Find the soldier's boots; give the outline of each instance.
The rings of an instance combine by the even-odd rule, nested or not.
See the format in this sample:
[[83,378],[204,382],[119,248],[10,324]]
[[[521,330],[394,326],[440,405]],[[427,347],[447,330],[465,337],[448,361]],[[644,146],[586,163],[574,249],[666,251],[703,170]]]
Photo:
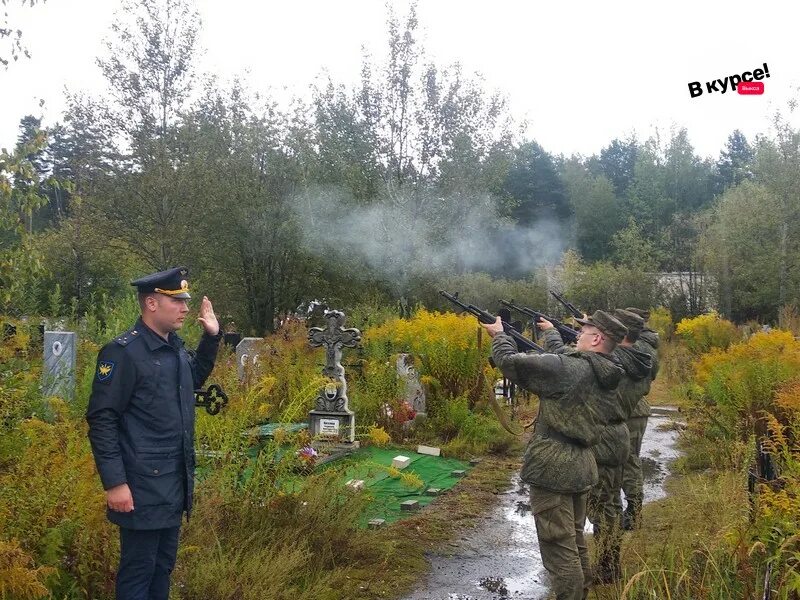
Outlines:
[[622,578],[620,540],[605,539],[601,538],[606,529],[595,525],[594,530],[594,534],[599,546],[599,554],[598,561],[593,570],[593,582],[596,584],[605,584],[612,583]]
[[593,579],[595,584],[607,584],[615,582],[622,578],[622,573],[620,557],[620,549],[618,545],[617,547],[609,549],[603,553],[593,571]]
[[640,527],[641,523],[641,503],[633,502],[629,502],[622,515],[621,525],[623,530],[627,531],[631,531]]

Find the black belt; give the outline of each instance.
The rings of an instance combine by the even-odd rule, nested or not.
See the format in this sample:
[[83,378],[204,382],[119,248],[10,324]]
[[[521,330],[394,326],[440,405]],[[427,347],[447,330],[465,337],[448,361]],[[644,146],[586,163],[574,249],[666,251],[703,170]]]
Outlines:
[[583,446],[578,440],[565,435],[537,420],[534,430],[534,432],[538,434],[542,437],[552,439],[564,443],[572,445]]

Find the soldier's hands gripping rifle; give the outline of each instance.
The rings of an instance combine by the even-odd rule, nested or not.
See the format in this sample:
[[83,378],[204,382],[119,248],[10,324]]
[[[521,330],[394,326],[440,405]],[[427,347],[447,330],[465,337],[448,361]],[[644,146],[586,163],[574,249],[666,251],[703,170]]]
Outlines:
[[[458,299],[457,294],[451,294],[440,289],[440,294],[447,299],[467,312],[477,317],[479,321],[485,324],[492,324],[496,322],[497,318],[496,316],[471,304],[465,304]],[[546,353],[545,349],[523,335],[506,321],[502,321],[503,330],[515,340],[517,344],[517,348],[522,352],[534,351],[540,353]]]
[[195,402],[195,407],[204,407],[209,415],[215,415],[219,413],[222,408],[228,404],[228,397],[219,385],[215,384],[210,384],[206,390],[200,389],[194,390]]
[[[440,289],[440,294],[465,311],[477,317],[480,322],[486,324],[492,324],[496,322],[497,317],[488,312],[477,307],[471,304],[465,304],[458,299],[457,294],[451,294]],[[534,342],[528,339],[506,321],[501,321],[504,332],[511,336],[516,342],[517,348],[521,351],[534,351],[538,353],[546,353],[545,349]],[[519,437],[524,433],[524,429],[520,430],[515,430],[511,427],[505,414],[492,393],[489,399],[489,403],[501,424],[508,432]],[[495,366],[491,358],[490,363]],[[531,425],[529,424],[525,429]]]
[[584,318],[584,314],[576,307],[571,303],[565,299],[562,295],[550,289],[550,294],[560,303],[564,306],[567,311],[575,318]]
[[551,322],[556,329],[560,333],[562,340],[566,343],[576,343],[578,332],[574,329],[558,320],[538,311],[527,307],[523,307],[513,304],[513,301],[498,300],[501,304],[507,307],[531,318],[535,323],[541,319]]

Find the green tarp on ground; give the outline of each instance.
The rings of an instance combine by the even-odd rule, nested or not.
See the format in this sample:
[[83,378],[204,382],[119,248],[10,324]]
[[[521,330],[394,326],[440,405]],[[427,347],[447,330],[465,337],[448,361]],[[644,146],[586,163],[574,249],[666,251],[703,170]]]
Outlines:
[[[400,448],[389,448],[367,447],[358,450],[347,456],[323,465],[320,469],[340,469],[340,484],[343,492],[348,480],[364,480],[365,491],[372,498],[360,521],[365,528],[370,519],[377,518],[384,519],[387,524],[416,513],[401,510],[401,502],[411,499],[418,501],[420,509],[437,499],[424,493],[430,488],[437,488],[443,491],[452,488],[461,478],[452,476],[452,472],[458,470],[469,471],[472,467],[466,462],[458,460],[419,454],[412,450]],[[407,456],[411,461],[409,466],[399,472],[405,475],[414,475],[424,483],[421,487],[414,487],[407,484],[404,477],[392,477],[390,471],[393,459],[398,455]],[[289,492],[296,492],[303,488],[305,476],[291,475],[282,479],[279,486]],[[248,466],[242,474],[242,480],[246,481],[251,476],[252,466]],[[208,468],[199,467],[197,471],[197,481],[202,480]],[[257,456],[260,448],[253,447],[247,453],[254,460]],[[279,448],[273,459],[278,460],[286,448]]]
[[[267,423],[258,426],[253,429],[259,437],[272,437],[277,429],[281,429],[290,434],[295,433],[308,428],[308,423]],[[247,436],[252,432],[247,432]]]
[[[436,497],[424,495],[428,488],[451,489],[461,479],[450,474],[457,469],[467,471],[471,468],[468,463],[458,460],[419,454],[408,449],[368,447],[357,451],[342,461],[332,462],[328,468],[343,468],[341,480],[343,486],[350,479],[365,481],[365,490],[372,499],[365,514],[362,518],[363,524],[374,518],[380,518],[390,523],[415,513],[401,510],[401,502],[408,500],[417,500],[421,508],[435,501]],[[399,472],[405,475],[414,474],[423,482],[423,486],[418,488],[411,487],[405,483],[402,477],[392,477],[389,471],[393,458],[399,455],[405,456],[411,459],[410,465]]]

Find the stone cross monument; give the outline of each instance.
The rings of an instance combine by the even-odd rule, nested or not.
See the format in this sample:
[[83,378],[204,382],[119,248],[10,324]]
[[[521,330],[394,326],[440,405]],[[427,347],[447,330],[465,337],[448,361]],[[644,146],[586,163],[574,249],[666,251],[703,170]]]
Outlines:
[[349,409],[344,368],[341,363],[343,347],[355,347],[361,341],[361,332],[355,328],[344,328],[345,316],[342,312],[334,310],[324,313],[328,324],[325,328],[314,327],[309,329],[309,342],[312,347],[324,347],[326,351],[326,364],[322,372],[328,379],[328,383],[321,389],[315,401],[315,407],[309,414],[309,428],[313,436],[329,437],[351,442],[355,441],[355,424],[354,413]]

